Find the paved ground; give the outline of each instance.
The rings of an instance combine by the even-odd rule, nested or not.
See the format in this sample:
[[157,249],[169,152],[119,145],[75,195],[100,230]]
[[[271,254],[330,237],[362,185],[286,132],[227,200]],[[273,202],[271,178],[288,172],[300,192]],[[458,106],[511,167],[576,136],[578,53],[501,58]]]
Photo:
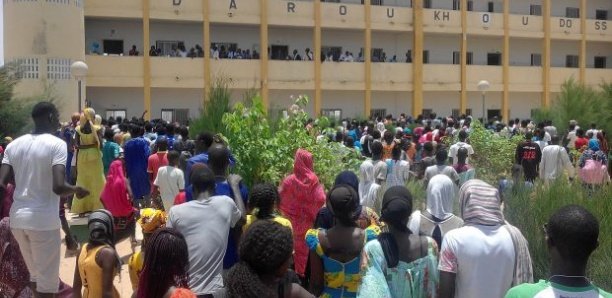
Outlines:
[[[124,240],[116,245],[117,250],[119,255],[122,259],[124,264],[121,269],[120,275],[115,278],[114,283],[115,286],[119,292],[121,297],[131,297],[132,293],[132,289],[128,269],[127,263],[132,253],[130,241],[129,240]],[[75,256],[69,257],[64,256],[66,248],[64,243],[62,243],[61,252],[60,275],[61,280],[67,284],[72,285],[73,283],[76,258]],[[86,225],[86,219],[79,219],[67,213],[68,222],[72,225]],[[142,234],[139,226],[137,225],[137,230],[136,234],[137,240],[142,240]],[[135,249],[140,251],[140,245]],[[62,240],[64,235],[62,231]]]

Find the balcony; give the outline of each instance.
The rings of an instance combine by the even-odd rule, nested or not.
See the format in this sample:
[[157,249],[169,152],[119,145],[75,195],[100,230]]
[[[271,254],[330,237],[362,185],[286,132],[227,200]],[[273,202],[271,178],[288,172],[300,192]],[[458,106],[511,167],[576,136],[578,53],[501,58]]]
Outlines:
[[551,67],[550,72],[550,85],[551,91],[556,92],[560,91],[562,85],[566,80],[570,78],[574,78],[575,80],[579,80],[579,70],[580,69],[576,68]]
[[204,84],[203,77],[204,77],[203,70],[204,69],[203,58],[161,57],[151,57],[151,87],[174,88],[203,88]]
[[371,72],[371,85],[373,91],[412,91],[412,79],[413,77],[412,64],[406,63],[372,63]]
[[551,17],[551,39],[565,39],[580,40],[581,38],[580,19],[572,18],[567,18]]
[[438,9],[424,9],[423,14],[423,25],[425,33],[426,32],[457,33],[462,33],[461,24],[461,15],[459,11],[446,10]]
[[271,25],[287,26],[310,27],[314,27],[314,5],[312,2],[298,1],[294,1],[290,2],[282,0],[268,0],[268,23]]
[[597,41],[604,41],[608,42],[612,41],[612,21],[596,20],[586,20],[586,32],[588,40]]
[[456,91],[461,89],[461,76],[460,65],[429,64],[425,64],[423,67],[423,89],[426,91]]
[[324,28],[328,27],[335,28],[361,29],[365,28],[365,18],[363,5],[355,4],[329,3],[321,3],[321,26]]
[[475,65],[467,65],[467,85],[466,89],[469,91],[478,91],[477,85],[479,81],[484,80],[488,80],[490,84],[490,91],[503,91],[503,81],[502,74],[503,70],[501,66]]
[[[210,21],[213,22],[239,24],[253,24],[260,25],[260,12],[259,1],[254,1],[241,1],[235,8],[231,6],[229,1],[208,1],[209,5]],[[201,2],[200,0],[195,2]]]
[[314,61],[280,61],[270,60],[268,66],[268,79],[269,83],[268,85],[270,89],[284,89],[293,90],[298,89],[303,90],[314,89]]
[[336,90],[363,90],[364,88],[365,68],[364,63],[350,62],[324,62],[321,66],[321,83],[323,89]]
[[521,15],[510,15],[509,20],[510,36],[514,37],[537,38],[544,38],[543,25],[543,19],[541,16]]
[[503,24],[504,23],[503,14],[498,13],[476,12],[469,12],[467,15],[467,20],[468,34],[485,35],[491,35],[502,36],[504,35]]
[[84,2],[84,13],[85,17],[101,17],[124,18],[142,18],[142,5],[140,1],[111,0],[88,0]]
[[386,7],[373,5],[371,8],[371,29],[375,30],[398,31],[413,31],[413,12],[411,8],[399,7]]
[[511,66],[509,69],[509,89],[513,91],[538,92],[542,91],[542,67],[516,66]]
[[[173,1],[165,0],[150,0],[150,18],[155,19],[171,20],[194,21],[203,21],[202,1],[180,1],[180,5],[173,5]],[[133,1],[125,1],[129,3]]]
[[594,69],[590,68],[585,70],[585,84],[588,85],[594,86],[598,86],[604,82],[610,82],[612,79],[612,69]]
[[260,68],[260,60],[237,60],[223,59],[221,60],[211,60],[211,80],[215,80],[217,78],[226,78],[232,80],[230,88],[243,89],[259,88],[261,83]]
[[86,59],[89,69],[87,76],[87,85],[95,87],[143,87],[143,57],[123,56],[111,56],[87,55]]

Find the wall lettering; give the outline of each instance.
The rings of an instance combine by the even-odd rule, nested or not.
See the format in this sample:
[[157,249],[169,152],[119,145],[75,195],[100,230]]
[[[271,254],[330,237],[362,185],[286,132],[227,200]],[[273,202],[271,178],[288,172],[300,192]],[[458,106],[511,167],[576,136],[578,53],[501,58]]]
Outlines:
[[347,7],[345,5],[341,5],[340,7],[339,5],[339,14],[342,15],[346,15],[347,13]]
[[172,2],[174,6],[180,6],[182,1],[183,0],[173,0]]
[[530,19],[526,16],[523,16],[522,19],[522,24],[524,25],[528,25],[528,20]]
[[605,21],[596,21],[595,24],[595,30],[607,31],[607,22]]
[[490,14],[486,13],[483,13],[481,19],[483,24],[489,24],[490,22]]
[[295,13],[295,6],[296,6],[294,2],[287,2],[287,12],[290,13]]
[[388,18],[393,18],[394,16],[394,8],[387,8],[387,14]]
[[[447,21],[450,20],[450,12],[442,12],[437,10],[435,11],[434,12],[434,20],[438,21],[439,20]],[[440,18],[440,16],[442,13],[442,18]]]
[[568,28],[572,28],[572,20],[570,19],[560,19],[559,21],[559,25],[562,29],[564,27]]
[[237,7],[236,0],[230,0],[229,10],[230,9],[237,9]]

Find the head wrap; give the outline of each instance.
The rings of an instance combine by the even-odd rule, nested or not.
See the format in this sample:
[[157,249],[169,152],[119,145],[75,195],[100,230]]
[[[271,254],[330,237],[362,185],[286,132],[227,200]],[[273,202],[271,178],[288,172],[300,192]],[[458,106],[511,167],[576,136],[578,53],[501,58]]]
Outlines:
[[504,224],[504,220],[500,206],[501,202],[498,189],[481,180],[473,179],[464,183],[459,192],[461,215],[465,223],[466,224],[491,226]]
[[599,151],[600,149],[600,145],[598,140],[596,139],[590,139],[588,145],[589,149],[593,151]]
[[400,230],[407,231],[408,229],[404,221],[408,219],[412,211],[412,196],[407,188],[403,186],[393,186],[386,191],[383,198],[380,220],[389,224]]
[[132,206],[128,199],[126,181],[123,170],[123,162],[120,160],[116,160],[111,163],[106,179],[106,183],[100,197],[105,207],[114,217],[126,217],[132,214],[133,210]]
[[345,224],[354,223],[358,218],[361,213],[362,209],[359,203],[359,198],[357,192],[349,185],[342,184],[334,186],[328,195],[328,208],[335,217]]
[[344,171],[339,174],[338,175],[335,180],[334,185],[338,185],[343,184],[350,186],[357,192],[359,187],[359,180],[357,176],[354,172],[350,171]]
[[453,201],[455,194],[454,182],[446,175],[438,174],[433,177],[429,182],[427,188],[427,212],[428,212],[435,217],[441,220],[447,219],[453,215],[452,211],[453,209]]
[[[94,211],[90,214],[88,219],[89,239],[90,242],[94,242],[106,244],[114,248],[115,242],[114,235],[114,226],[113,217],[109,211],[102,209]],[[102,232],[102,236],[98,233],[93,232]]]

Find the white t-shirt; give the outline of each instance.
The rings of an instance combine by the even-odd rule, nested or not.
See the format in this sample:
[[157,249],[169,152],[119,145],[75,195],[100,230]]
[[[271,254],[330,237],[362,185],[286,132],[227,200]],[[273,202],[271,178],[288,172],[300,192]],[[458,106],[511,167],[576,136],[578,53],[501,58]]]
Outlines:
[[458,149],[462,147],[466,148],[468,151],[468,156],[466,159],[466,164],[469,164],[469,156],[473,155],[474,153],[473,147],[471,145],[464,142],[457,142],[450,147],[449,156],[453,158],[453,164],[457,164],[458,162],[458,156],[457,158]]
[[511,286],[513,278],[515,255],[514,245],[509,231],[502,226],[491,226],[470,225],[450,231],[444,236],[440,253],[439,271],[456,273],[456,281],[455,298],[492,297],[503,297]]
[[160,195],[165,204],[167,202],[172,202],[181,189],[185,189],[185,182],[184,175],[182,170],[176,167],[170,166],[164,166],[159,168],[158,172],[153,184],[159,187]]
[[223,267],[223,260],[227,246],[230,228],[235,226],[242,215],[234,202],[229,196],[213,196],[203,201],[194,200],[171,208],[169,212],[167,227],[174,228],[181,232],[185,238],[188,246],[189,260],[189,287],[196,295],[213,294],[223,287],[222,271]]
[[60,228],[59,211],[60,197],[53,192],[53,180],[52,167],[56,165],[66,165],[67,155],[67,145],[63,140],[50,134],[41,134],[37,135],[27,134],[10,143],[5,151],[2,163],[11,165],[15,178],[14,201],[10,210],[11,228],[40,231],[56,230]]

